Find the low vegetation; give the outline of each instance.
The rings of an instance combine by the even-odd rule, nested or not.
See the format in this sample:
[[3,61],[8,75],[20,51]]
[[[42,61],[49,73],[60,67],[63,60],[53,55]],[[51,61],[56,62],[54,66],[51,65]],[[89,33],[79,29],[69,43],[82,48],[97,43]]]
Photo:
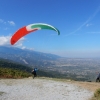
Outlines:
[[30,75],[30,73],[16,69],[6,68],[0,68],[0,78],[23,78],[31,76]]
[[31,76],[31,73],[30,73],[32,69],[33,68],[31,68],[27,66],[16,63],[13,62],[8,60],[2,59],[0,59],[0,78],[23,78]]
[[100,88],[96,90],[94,94],[94,97],[90,100],[100,100]]

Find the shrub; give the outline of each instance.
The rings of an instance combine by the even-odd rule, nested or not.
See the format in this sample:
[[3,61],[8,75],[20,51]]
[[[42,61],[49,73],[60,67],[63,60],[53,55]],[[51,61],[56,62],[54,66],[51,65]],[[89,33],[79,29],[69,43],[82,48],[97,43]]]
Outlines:
[[93,96],[92,100],[100,100],[100,87],[99,90],[98,88],[94,94],[94,98]]

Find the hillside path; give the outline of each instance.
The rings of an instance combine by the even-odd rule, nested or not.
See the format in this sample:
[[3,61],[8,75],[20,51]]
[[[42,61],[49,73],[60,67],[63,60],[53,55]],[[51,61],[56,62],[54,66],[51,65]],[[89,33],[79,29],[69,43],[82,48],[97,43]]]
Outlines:
[[93,95],[93,91],[87,89],[77,85],[77,84],[73,83],[75,84],[69,82],[52,80],[47,79],[43,78],[45,79],[37,78],[35,79],[29,78],[25,79],[0,79],[0,100],[89,100]]

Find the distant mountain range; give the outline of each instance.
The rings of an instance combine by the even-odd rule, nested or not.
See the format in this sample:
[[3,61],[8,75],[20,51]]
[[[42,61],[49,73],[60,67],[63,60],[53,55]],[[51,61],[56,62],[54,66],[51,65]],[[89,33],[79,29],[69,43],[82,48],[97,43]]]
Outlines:
[[36,66],[43,67],[47,66],[54,65],[54,61],[55,61],[60,58],[62,57],[53,54],[45,53],[34,51],[29,50],[25,49],[21,49],[13,47],[8,47],[0,46],[0,58],[12,60],[12,61],[27,65],[32,66]]

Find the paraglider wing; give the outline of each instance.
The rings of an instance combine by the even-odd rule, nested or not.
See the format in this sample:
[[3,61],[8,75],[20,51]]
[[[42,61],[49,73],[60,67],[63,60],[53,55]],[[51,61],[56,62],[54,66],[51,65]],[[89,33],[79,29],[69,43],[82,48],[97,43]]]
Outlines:
[[31,32],[33,32],[37,30],[43,29],[47,29],[56,31],[58,34],[59,36],[60,34],[60,33],[58,29],[50,25],[42,23],[38,23],[34,24],[31,24],[27,26],[25,26],[21,28],[16,32],[14,34],[11,38],[11,41],[10,41],[13,46],[19,39],[28,34]]

